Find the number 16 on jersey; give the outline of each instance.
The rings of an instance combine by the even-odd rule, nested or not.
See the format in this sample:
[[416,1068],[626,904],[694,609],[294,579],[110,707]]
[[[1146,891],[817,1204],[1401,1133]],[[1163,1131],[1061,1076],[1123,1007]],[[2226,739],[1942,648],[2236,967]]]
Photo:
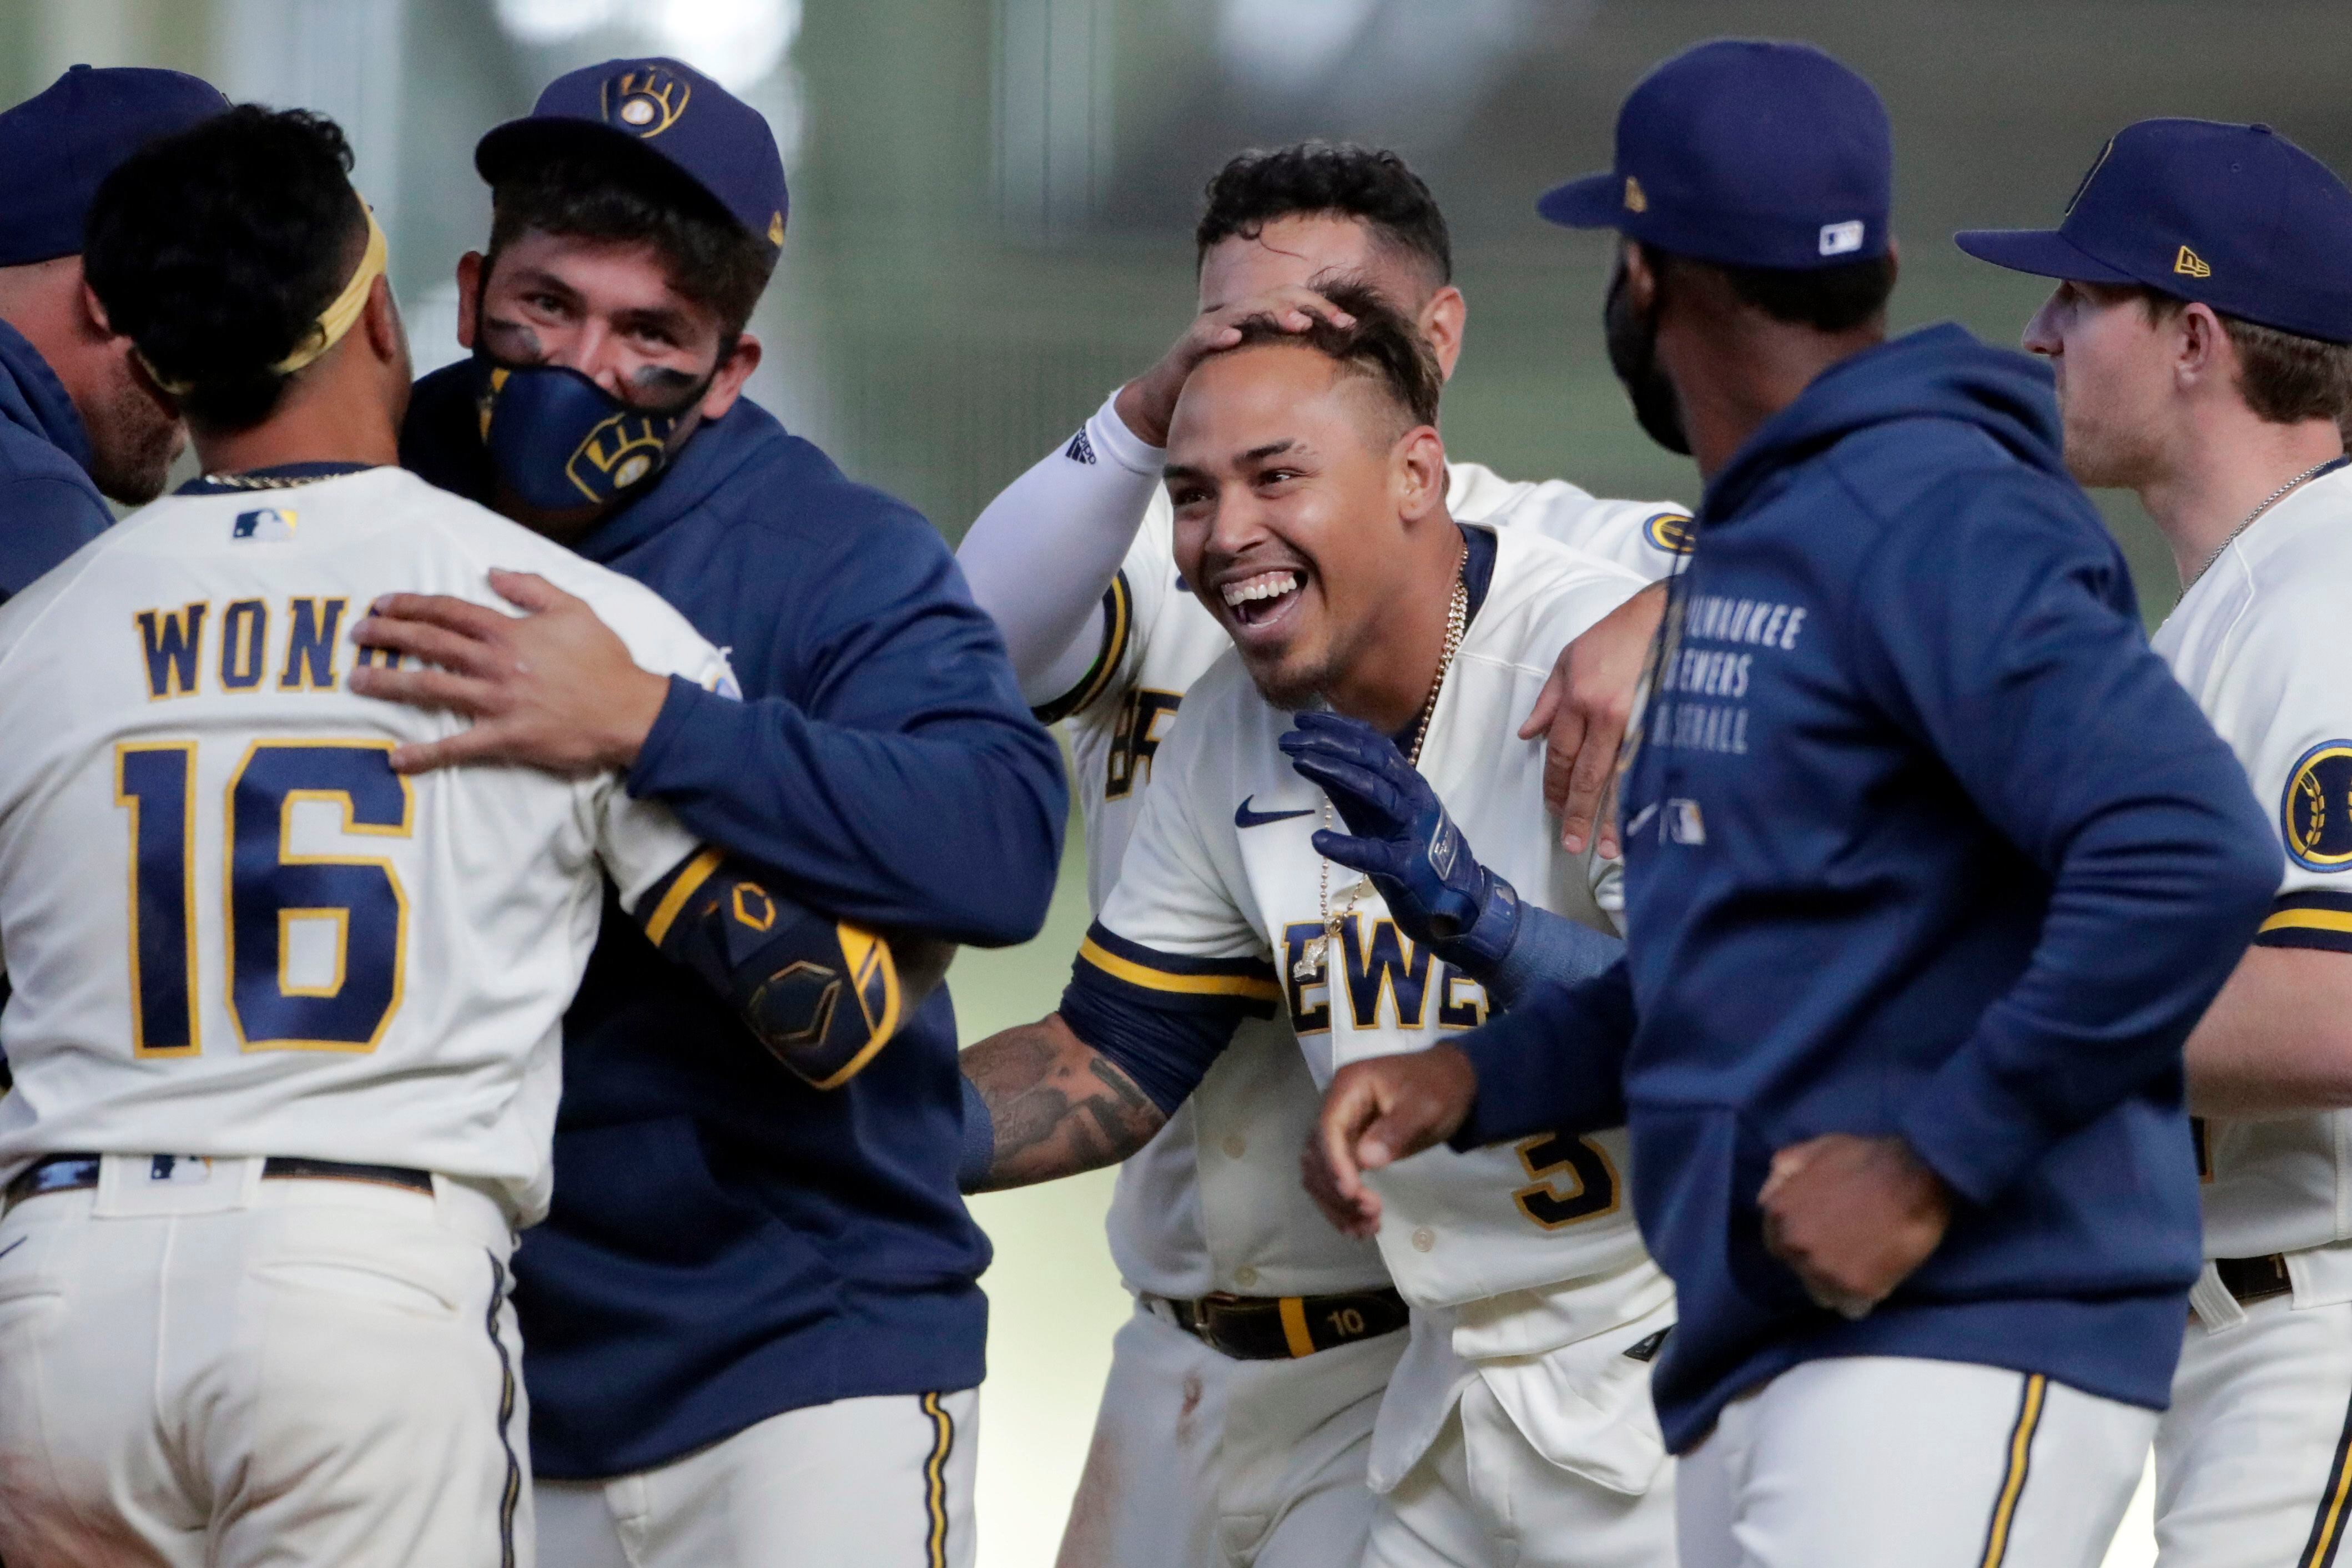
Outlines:
[[[414,787],[389,768],[390,739],[263,739],[249,743],[222,793],[224,870],[220,893],[226,1007],[242,1050],[373,1051],[400,1004],[409,920],[406,897],[394,864],[381,855],[301,853],[293,849],[297,807],[311,801],[339,811],[342,834],[408,838],[414,833]],[[129,817],[130,971],[134,1055],[161,1058],[194,1056],[202,1050],[200,1020],[197,741],[122,742],[115,750],[115,802]],[[318,957],[319,936],[326,939],[321,961],[298,965],[298,947]]]

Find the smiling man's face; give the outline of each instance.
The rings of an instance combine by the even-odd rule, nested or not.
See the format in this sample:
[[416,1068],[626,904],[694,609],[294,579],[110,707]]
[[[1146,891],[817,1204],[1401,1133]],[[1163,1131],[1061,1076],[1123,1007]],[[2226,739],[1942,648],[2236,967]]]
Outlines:
[[1305,346],[1268,343],[1215,355],[1193,371],[1170,426],[1166,481],[1175,514],[1175,556],[1187,582],[1231,636],[1262,695],[1286,710],[1313,706],[1379,636],[1380,612],[1416,566],[1402,548],[1406,527],[1400,513],[1401,455],[1408,424],[1377,382]]

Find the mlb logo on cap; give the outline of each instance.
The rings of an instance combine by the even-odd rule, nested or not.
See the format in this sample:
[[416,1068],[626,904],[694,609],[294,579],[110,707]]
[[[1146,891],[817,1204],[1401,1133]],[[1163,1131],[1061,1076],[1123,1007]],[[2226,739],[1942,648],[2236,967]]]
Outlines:
[[1858,253],[1863,249],[1868,225],[1861,219],[1823,225],[1820,232],[1820,254],[1825,257]]

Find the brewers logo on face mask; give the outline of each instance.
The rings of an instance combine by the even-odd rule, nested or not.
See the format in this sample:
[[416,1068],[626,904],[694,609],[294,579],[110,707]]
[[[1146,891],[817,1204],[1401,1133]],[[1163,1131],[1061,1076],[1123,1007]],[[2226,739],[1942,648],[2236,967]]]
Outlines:
[[575,486],[592,502],[601,502],[644,480],[667,458],[666,438],[676,419],[656,420],[642,414],[614,415],[589,434],[567,464],[567,474]]
[[608,123],[645,139],[654,137],[674,125],[684,112],[691,95],[691,84],[659,68],[638,68],[624,72],[605,84],[603,92],[604,115]]
[[501,482],[526,504],[542,510],[563,511],[608,504],[658,474],[668,464],[670,441],[711,385],[708,377],[679,401],[661,410],[633,409],[573,368],[554,365],[509,366],[480,360],[484,378],[478,405],[482,439]]
[[2352,739],[2326,740],[2305,753],[2290,774],[2282,803],[2281,829],[2286,849],[2296,863],[2314,871],[2335,872],[2352,869]]

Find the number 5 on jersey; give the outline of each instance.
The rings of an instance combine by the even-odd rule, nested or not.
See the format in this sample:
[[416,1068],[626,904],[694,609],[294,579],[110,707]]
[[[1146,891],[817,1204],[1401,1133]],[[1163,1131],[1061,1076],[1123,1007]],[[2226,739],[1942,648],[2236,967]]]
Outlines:
[[[407,837],[414,831],[414,790],[388,764],[390,740],[261,741],[250,745],[224,791],[226,1008],[244,1050],[373,1051],[399,1005],[404,970],[407,905],[395,869],[383,857],[296,852],[292,848],[296,806],[311,801],[339,810],[343,834]],[[118,744],[115,800],[131,813],[130,962],[135,1055],[145,1057],[191,1056],[200,1051],[197,946],[195,742]],[[294,959],[300,927],[326,925],[331,956],[324,975],[297,979]]]

